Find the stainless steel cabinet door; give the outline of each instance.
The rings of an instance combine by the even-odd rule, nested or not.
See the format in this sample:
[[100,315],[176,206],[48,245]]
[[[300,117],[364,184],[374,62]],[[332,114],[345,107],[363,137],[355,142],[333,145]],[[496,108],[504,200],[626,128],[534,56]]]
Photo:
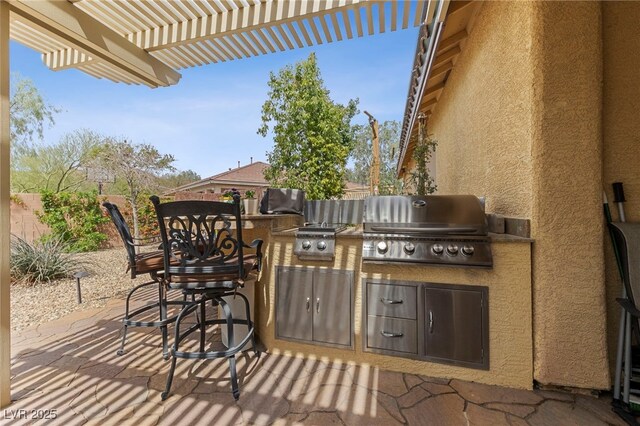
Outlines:
[[353,277],[351,273],[344,271],[335,271],[323,270],[315,272],[313,283],[313,307],[314,311],[313,318],[313,340],[316,341],[339,345],[351,346],[352,342],[352,283]]
[[290,268],[278,268],[276,287],[277,294],[276,307],[276,335],[280,338],[288,338],[312,341],[313,293],[313,271]]
[[486,289],[470,287],[463,289],[459,287],[453,288],[435,288],[425,287],[425,356],[457,364],[473,366],[483,368],[488,368],[488,351],[484,349],[488,342],[488,316],[486,310]]

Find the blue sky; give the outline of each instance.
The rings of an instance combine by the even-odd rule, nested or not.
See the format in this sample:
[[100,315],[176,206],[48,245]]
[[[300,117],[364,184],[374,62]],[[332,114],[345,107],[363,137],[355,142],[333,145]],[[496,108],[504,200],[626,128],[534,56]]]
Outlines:
[[[255,160],[265,160],[267,151],[272,148],[272,141],[255,134],[260,122],[260,110],[268,91],[267,82],[270,71],[276,71],[286,65],[306,58],[310,52],[316,52],[324,81],[334,100],[343,103],[352,98],[360,98],[359,110],[368,110],[379,120],[402,120],[417,34],[416,28],[362,38],[182,70],[182,79],[178,85],[167,88],[150,89],[145,86],[130,86],[97,79],[75,70],[52,72],[43,65],[39,54],[15,42],[11,42],[11,69],[33,80],[49,102],[63,109],[56,117],[56,124],[45,132],[45,143],[55,142],[65,133],[81,128],[88,128],[106,135],[126,137],[134,142],[152,144],[162,152],[173,154],[176,159],[175,166],[181,170],[191,169],[206,177],[237,166],[237,160],[246,165],[252,156]],[[367,123],[366,116],[361,113],[354,119],[354,123]]]

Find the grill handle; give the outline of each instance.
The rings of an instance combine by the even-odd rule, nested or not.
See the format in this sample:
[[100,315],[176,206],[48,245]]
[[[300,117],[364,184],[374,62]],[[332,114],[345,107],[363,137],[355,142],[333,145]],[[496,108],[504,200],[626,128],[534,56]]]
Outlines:
[[399,333],[389,332],[382,330],[381,333],[384,337],[403,337],[403,333]]
[[397,300],[382,298],[380,298],[380,301],[384,304],[389,305],[398,304],[402,304],[403,302],[403,300]]
[[425,200],[416,200],[412,202],[412,206],[416,208],[422,208],[426,206],[427,204]]
[[373,231],[389,233],[399,232],[410,233],[417,233],[421,234],[426,233],[437,234],[470,233],[476,233],[477,229],[472,227],[445,227],[447,228],[439,227],[391,227],[375,226],[370,228]]

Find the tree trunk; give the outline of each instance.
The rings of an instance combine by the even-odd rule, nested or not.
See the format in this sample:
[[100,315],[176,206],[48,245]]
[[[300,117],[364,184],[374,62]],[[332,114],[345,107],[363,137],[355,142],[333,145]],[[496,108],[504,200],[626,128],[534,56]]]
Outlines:
[[[140,235],[139,234],[139,228],[138,219],[137,204],[135,199],[131,198],[129,201],[131,205],[132,211],[133,225],[134,237],[135,239],[139,239]],[[136,247],[135,248],[136,253],[138,253],[140,248]],[[134,244],[135,242],[137,240],[134,240]]]

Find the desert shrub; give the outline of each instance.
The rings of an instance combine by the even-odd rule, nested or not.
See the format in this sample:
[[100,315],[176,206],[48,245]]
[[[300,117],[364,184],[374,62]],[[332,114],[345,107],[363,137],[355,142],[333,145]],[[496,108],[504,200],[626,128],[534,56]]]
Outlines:
[[41,195],[43,210],[37,213],[40,220],[51,228],[51,233],[42,237],[43,242],[50,240],[64,242],[66,248],[77,252],[96,251],[109,238],[100,230],[100,226],[109,221],[101,209],[97,191],[69,193],[65,192],[56,193],[44,191]]
[[70,252],[67,244],[60,238],[51,238],[31,244],[19,237],[12,235],[10,256],[11,274],[12,280],[33,285],[58,279],[72,277],[75,272],[82,269],[87,269],[87,265],[75,252]]

